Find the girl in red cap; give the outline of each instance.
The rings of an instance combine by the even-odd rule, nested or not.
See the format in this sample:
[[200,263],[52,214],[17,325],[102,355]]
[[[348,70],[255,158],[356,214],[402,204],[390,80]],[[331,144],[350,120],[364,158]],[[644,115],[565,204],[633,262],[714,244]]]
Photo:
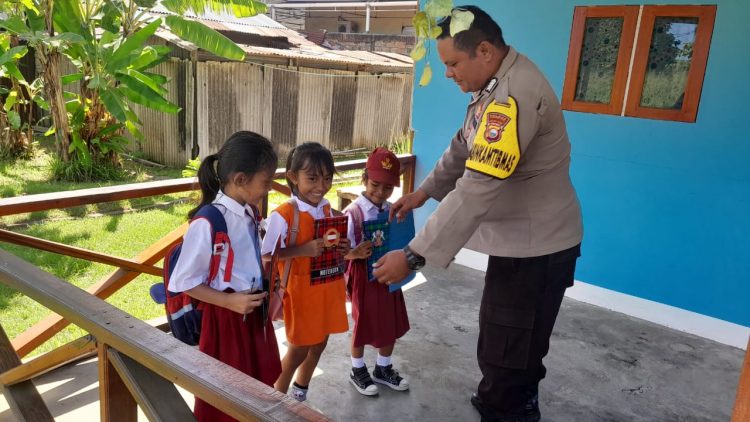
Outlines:
[[[372,253],[372,241],[363,238],[362,222],[376,219],[379,213],[389,210],[391,204],[387,201],[396,186],[400,186],[400,164],[397,157],[391,151],[379,147],[374,150],[368,158],[362,180],[365,187],[364,192],[343,211],[349,216],[348,237],[353,248],[347,256],[347,289],[351,299],[354,324],[351,349],[352,368],[350,372],[350,381],[359,392],[365,395],[376,395],[379,391],[376,382],[402,392],[409,388],[408,380],[392,367],[391,356],[397,339],[403,336],[410,329],[403,294],[400,289],[392,293],[386,285],[368,280],[367,259]],[[363,358],[365,344],[378,348],[378,355],[376,365],[371,377]]]

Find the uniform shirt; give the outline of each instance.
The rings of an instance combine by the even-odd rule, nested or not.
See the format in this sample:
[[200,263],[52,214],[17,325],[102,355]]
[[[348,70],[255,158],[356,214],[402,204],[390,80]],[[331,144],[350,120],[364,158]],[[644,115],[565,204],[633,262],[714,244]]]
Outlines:
[[[276,241],[280,236],[282,248],[286,247],[285,242],[288,230],[288,225],[285,219],[278,213],[273,211],[266,221],[266,233],[263,239],[261,250],[262,255],[270,254],[274,252]],[[305,212],[309,213],[315,220],[326,218],[332,215],[325,215],[325,206],[330,206],[328,200],[324,198],[317,206],[313,206],[301,200],[296,196],[292,196],[293,200],[295,200],[300,213]]]
[[[231,287],[234,291],[256,290],[262,289],[262,277],[257,254],[255,241],[251,235],[253,231],[257,233],[255,216],[251,207],[242,205],[220,191],[213,203],[222,213],[226,221],[228,234],[234,254],[231,282],[224,282],[224,277],[228,248],[222,253],[219,270],[216,278],[210,281],[209,287],[221,291]],[[213,246],[210,223],[204,217],[191,222],[184,238],[181,252],[169,284],[169,290],[173,292],[186,291],[206,282]]]
[[[377,218],[378,214],[384,211],[389,212],[391,204],[389,202],[385,202],[380,208],[365,197],[363,192],[353,203],[360,207],[363,213],[363,221],[375,220]],[[358,245],[358,242],[356,242],[353,218],[348,218],[348,229],[347,236],[350,242],[352,249]]]
[[[581,242],[583,233],[580,206],[569,176],[570,145],[559,101],[545,77],[529,59],[510,48],[494,78],[484,89],[473,94],[463,126],[453,138],[448,148],[419,188],[441,203],[409,246],[431,264],[447,266],[462,247],[495,256],[524,258],[545,255],[573,247]],[[514,97],[518,105],[518,135],[521,157],[513,174],[503,180],[466,169],[466,162],[483,113],[491,101],[506,102],[509,94]]]

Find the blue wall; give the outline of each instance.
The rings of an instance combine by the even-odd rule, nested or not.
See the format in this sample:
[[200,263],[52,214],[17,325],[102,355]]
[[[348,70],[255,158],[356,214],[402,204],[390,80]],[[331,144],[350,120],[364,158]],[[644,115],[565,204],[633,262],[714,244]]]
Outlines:
[[[719,0],[709,59],[696,123],[682,123],[572,112],[565,113],[572,146],[572,176],[582,204],[585,230],[582,255],[575,278],[595,285],[745,325],[750,327],[750,103],[750,24],[750,2],[743,0]],[[574,6],[641,3],[597,1],[523,0],[475,1],[499,22],[507,42],[534,61],[547,76],[559,96],[562,90]],[[419,182],[426,176],[459,126],[469,97],[443,76],[444,68],[434,48],[429,56],[435,76],[427,88],[415,88],[413,124],[416,132],[414,150],[418,158],[417,177]],[[433,200],[417,214],[418,224],[422,224],[436,205]],[[660,0],[657,4],[702,4],[697,2]]]

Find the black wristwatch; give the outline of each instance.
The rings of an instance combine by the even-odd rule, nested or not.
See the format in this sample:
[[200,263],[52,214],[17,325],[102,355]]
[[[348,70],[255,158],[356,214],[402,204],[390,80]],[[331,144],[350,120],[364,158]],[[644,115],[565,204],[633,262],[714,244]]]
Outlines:
[[425,258],[412,251],[408,245],[403,248],[403,250],[406,256],[408,268],[413,271],[418,270],[425,266],[426,261]]

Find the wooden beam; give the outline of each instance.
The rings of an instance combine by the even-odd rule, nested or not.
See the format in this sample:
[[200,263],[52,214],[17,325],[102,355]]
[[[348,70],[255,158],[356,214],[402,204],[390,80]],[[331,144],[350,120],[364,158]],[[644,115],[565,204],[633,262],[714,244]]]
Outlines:
[[750,421],[750,339],[749,339],[738,385],[736,398],[732,420],[734,422],[745,422]]
[[[120,185],[70,191],[20,196],[0,199],[0,217],[9,215],[54,209],[66,208],[90,204],[153,196],[195,190],[200,189],[195,178],[181,178],[150,182]],[[335,165],[337,171],[343,171],[364,168],[367,159],[359,159],[340,162]],[[398,154],[398,158],[402,165],[414,164],[416,157],[411,154]],[[278,168],[274,177],[279,178],[283,177],[286,169]]]
[[[0,384],[0,390],[3,394],[17,420],[22,421],[54,421],[52,415],[36,389],[32,381],[28,380],[11,386]],[[2,326],[0,324],[0,374],[21,365],[20,359],[14,350]]]
[[198,189],[196,178],[183,178],[141,183],[121,185],[87,189],[22,196],[0,199],[0,216],[4,216],[30,212],[73,207],[83,205],[167,194],[194,190]]
[[86,335],[40,356],[32,360],[15,367],[0,374],[0,384],[11,385],[39,376],[60,367],[76,361],[96,355],[96,342],[92,335]]
[[321,414],[288,396],[197,350],[129,315],[109,304],[54,276],[43,271],[5,251],[0,251],[0,282],[26,295],[95,336],[100,344],[105,344],[132,358],[140,364],[170,381],[177,384],[233,417],[242,420],[256,419],[266,421],[308,420],[315,421],[330,420]]
[[109,358],[108,346],[100,343],[98,346],[98,363],[100,414],[100,420],[103,422],[137,422],[138,417],[137,410],[137,404],[127,387],[125,382]]
[[[352,160],[337,162],[335,166],[337,171],[343,171],[359,169],[363,169],[366,163],[366,159],[360,159],[356,160]],[[409,165],[414,165],[416,161],[416,157],[411,154],[396,154],[402,167],[405,167]]]
[[272,185],[272,189],[287,196],[291,196],[292,194],[291,189],[287,186],[281,184],[273,180]]
[[81,259],[110,265],[141,273],[151,274],[160,277],[162,276],[162,269],[157,267],[110,255],[96,252],[55,242],[0,229],[0,241],[3,241],[19,245],[55,253]]
[[[70,323],[60,316],[52,314],[14,338],[12,343],[18,354],[24,357],[55,334],[67,326]],[[185,223],[180,226],[139,254],[133,261],[151,265],[161,260],[172,245],[180,241],[189,224]],[[118,269],[87,289],[89,293],[104,300],[141,274],[121,269]]]
[[144,367],[128,357],[110,348],[108,350],[109,360],[116,370],[140,408],[151,422],[188,421],[194,421],[195,417],[192,411],[180,394],[175,385]]

